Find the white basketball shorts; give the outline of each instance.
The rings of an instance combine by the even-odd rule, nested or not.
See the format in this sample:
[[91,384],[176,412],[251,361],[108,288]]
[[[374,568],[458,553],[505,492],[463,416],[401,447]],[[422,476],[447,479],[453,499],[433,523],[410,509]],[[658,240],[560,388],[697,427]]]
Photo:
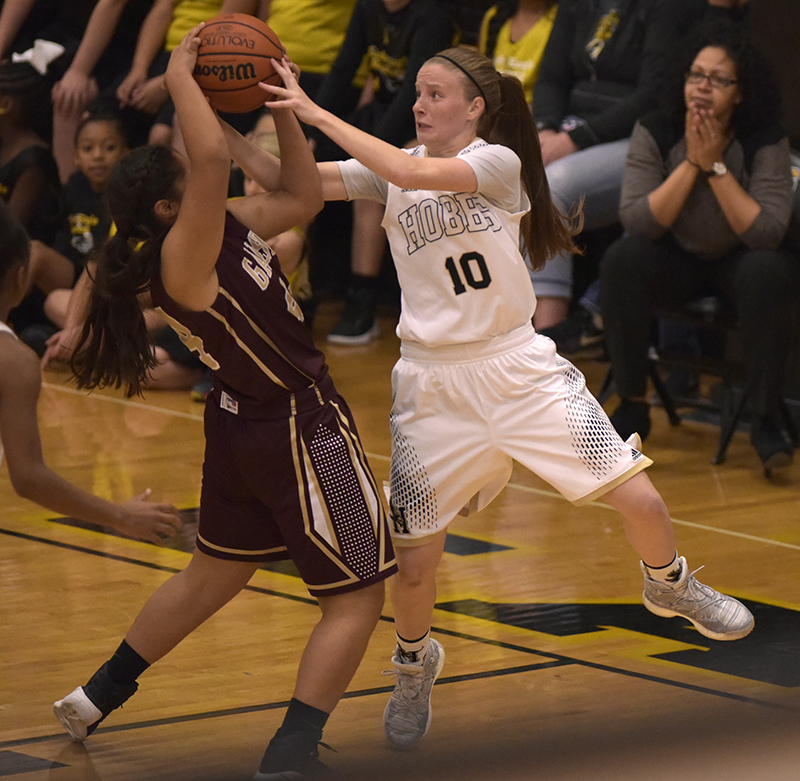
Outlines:
[[653,463],[649,458],[622,441],[601,406],[586,388],[584,375],[556,352],[554,343],[527,326],[485,342],[431,347],[405,342],[401,346],[401,357],[393,369],[392,452],[390,479],[390,501],[394,545],[418,545],[446,527],[455,516],[484,508],[508,483],[514,459],[542,478],[577,506],[590,502]]

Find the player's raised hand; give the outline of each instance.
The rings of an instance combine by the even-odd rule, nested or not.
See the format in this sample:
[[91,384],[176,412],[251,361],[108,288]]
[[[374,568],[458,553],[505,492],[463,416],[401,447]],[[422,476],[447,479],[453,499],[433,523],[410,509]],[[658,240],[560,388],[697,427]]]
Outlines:
[[316,105],[300,87],[295,72],[296,66],[284,57],[281,61],[271,60],[273,67],[283,80],[283,87],[262,82],[258,85],[267,92],[274,96],[273,100],[269,100],[264,104],[271,109],[291,108],[299,119],[308,124],[315,125],[317,120],[324,112],[320,107]]
[[199,33],[206,24],[202,22],[187,33],[179,44],[172,51],[167,68],[167,84],[168,82],[170,73],[181,71],[193,72],[196,63],[198,50],[200,45],[200,40]]

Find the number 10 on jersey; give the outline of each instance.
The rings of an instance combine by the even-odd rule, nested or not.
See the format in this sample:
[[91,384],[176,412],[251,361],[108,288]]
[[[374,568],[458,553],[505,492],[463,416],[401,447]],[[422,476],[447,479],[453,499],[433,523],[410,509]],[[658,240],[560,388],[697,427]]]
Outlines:
[[482,289],[488,287],[491,282],[491,277],[484,257],[478,252],[466,252],[456,262],[453,257],[448,257],[445,262],[445,266],[451,278],[455,294],[458,295],[467,292],[467,286],[473,289]]

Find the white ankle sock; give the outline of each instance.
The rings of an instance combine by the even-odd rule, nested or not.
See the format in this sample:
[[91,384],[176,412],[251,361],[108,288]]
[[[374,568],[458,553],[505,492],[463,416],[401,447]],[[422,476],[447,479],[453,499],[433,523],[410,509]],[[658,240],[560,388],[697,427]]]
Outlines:
[[650,579],[669,585],[675,585],[680,578],[682,571],[682,561],[676,552],[674,559],[668,565],[658,568],[652,567],[643,562],[647,574]]
[[430,628],[420,639],[410,641],[403,638],[396,632],[397,644],[403,660],[412,663],[421,663],[430,640]]

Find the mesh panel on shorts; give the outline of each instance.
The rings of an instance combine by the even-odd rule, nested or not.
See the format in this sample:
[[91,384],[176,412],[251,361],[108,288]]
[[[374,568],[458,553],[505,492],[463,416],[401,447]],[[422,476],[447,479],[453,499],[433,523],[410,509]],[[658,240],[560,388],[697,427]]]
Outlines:
[[572,436],[573,446],[582,463],[598,478],[604,477],[618,464],[620,455],[628,450],[617,434],[601,406],[594,398],[583,394],[585,380],[581,372],[568,362],[564,361],[564,375],[570,394],[567,400],[567,423]]
[[342,550],[342,559],[360,579],[364,579],[378,573],[378,554],[375,529],[372,518],[346,444],[342,436],[324,427],[319,427],[309,445],[309,449],[334,527],[338,532],[338,541]]
[[396,534],[401,534],[416,530],[432,529],[436,527],[438,509],[435,491],[431,485],[426,470],[419,460],[412,446],[400,432],[396,421],[396,417],[393,412],[390,416],[390,426],[392,438],[392,455],[390,473],[390,513]]

